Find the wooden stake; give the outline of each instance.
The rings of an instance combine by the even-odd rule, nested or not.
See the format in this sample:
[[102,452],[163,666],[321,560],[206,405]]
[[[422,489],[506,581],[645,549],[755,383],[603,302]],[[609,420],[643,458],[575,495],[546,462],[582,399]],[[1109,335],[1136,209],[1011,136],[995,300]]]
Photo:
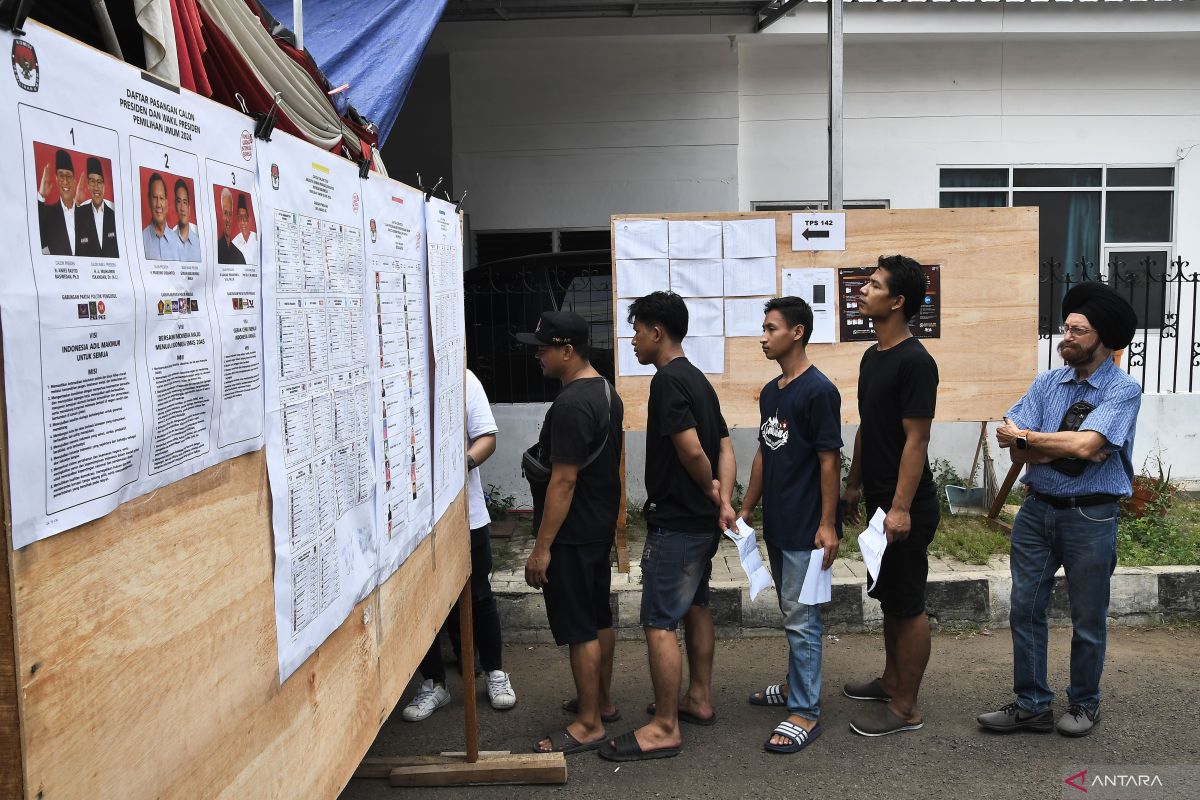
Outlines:
[[465,737],[466,745],[466,763],[473,764],[479,760],[479,749],[476,702],[475,666],[471,577],[469,574],[459,599],[460,634],[461,642],[461,663],[463,680]]
[[1011,535],[1011,527],[1002,522],[998,518],[1006,500],[1020,472],[1023,465],[1019,463],[1013,463],[992,504],[987,515],[987,523],[990,527]]
[[567,780],[567,767],[563,753],[522,754],[490,755],[472,763],[457,759],[447,759],[444,763],[404,766],[392,770],[389,780],[392,786],[458,786],[488,784],[565,784]]

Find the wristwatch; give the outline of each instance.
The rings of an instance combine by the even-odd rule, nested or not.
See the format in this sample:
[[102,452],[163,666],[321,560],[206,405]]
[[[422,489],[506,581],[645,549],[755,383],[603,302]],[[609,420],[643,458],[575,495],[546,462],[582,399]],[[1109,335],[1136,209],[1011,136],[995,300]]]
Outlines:
[[472,456],[468,454],[466,457],[466,463],[468,471],[476,469],[478,465]]
[[1019,450],[1024,450],[1028,449],[1028,440],[1026,434],[1019,434],[1014,439],[1015,448]]

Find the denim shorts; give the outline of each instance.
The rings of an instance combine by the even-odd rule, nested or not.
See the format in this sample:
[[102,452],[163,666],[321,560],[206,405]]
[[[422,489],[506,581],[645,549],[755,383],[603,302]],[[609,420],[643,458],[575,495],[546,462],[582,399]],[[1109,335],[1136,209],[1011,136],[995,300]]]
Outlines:
[[706,607],[709,601],[709,581],[712,569],[712,558],[716,554],[720,533],[684,532],[655,528],[648,531],[641,561],[642,577],[642,595],[640,621],[642,626],[666,630],[676,630],[679,622],[692,606]]

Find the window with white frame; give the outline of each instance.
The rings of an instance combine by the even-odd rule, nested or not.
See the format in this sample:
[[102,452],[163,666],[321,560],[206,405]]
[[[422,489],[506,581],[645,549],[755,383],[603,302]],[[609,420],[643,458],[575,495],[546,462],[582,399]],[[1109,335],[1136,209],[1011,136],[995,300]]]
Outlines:
[[[1040,209],[1039,253],[1042,264],[1051,259],[1061,264],[1060,273],[1074,282],[1098,275],[1126,295],[1138,313],[1140,328],[1161,328],[1168,303],[1166,273],[1174,253],[1175,168],[1168,166],[947,166],[940,168],[939,182],[940,208],[1034,206]],[[1040,283],[1040,311],[1043,333],[1057,321],[1057,312],[1064,289],[1063,282],[1051,280]]]
[[[751,211],[794,211],[799,212],[828,210],[829,206],[828,200],[815,200],[811,201],[751,201]],[[882,199],[880,200],[848,200],[843,202],[843,209],[890,209],[890,200]]]

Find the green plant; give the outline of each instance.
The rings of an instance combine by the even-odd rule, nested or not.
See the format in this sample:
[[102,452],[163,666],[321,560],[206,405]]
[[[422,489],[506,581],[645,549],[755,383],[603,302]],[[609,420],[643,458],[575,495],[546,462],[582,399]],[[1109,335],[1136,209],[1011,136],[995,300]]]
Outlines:
[[731,501],[732,506],[735,511],[740,511],[745,495],[745,487],[740,482],[735,480]]
[[949,511],[949,505],[946,495],[946,485],[963,486],[967,488],[966,481],[956,470],[954,466],[946,459],[937,459],[931,463],[931,469],[933,473],[938,497],[944,511]]
[[508,518],[510,510],[515,506],[515,496],[511,494],[505,495],[500,487],[490,483],[484,496],[487,508],[492,521],[500,521]]

